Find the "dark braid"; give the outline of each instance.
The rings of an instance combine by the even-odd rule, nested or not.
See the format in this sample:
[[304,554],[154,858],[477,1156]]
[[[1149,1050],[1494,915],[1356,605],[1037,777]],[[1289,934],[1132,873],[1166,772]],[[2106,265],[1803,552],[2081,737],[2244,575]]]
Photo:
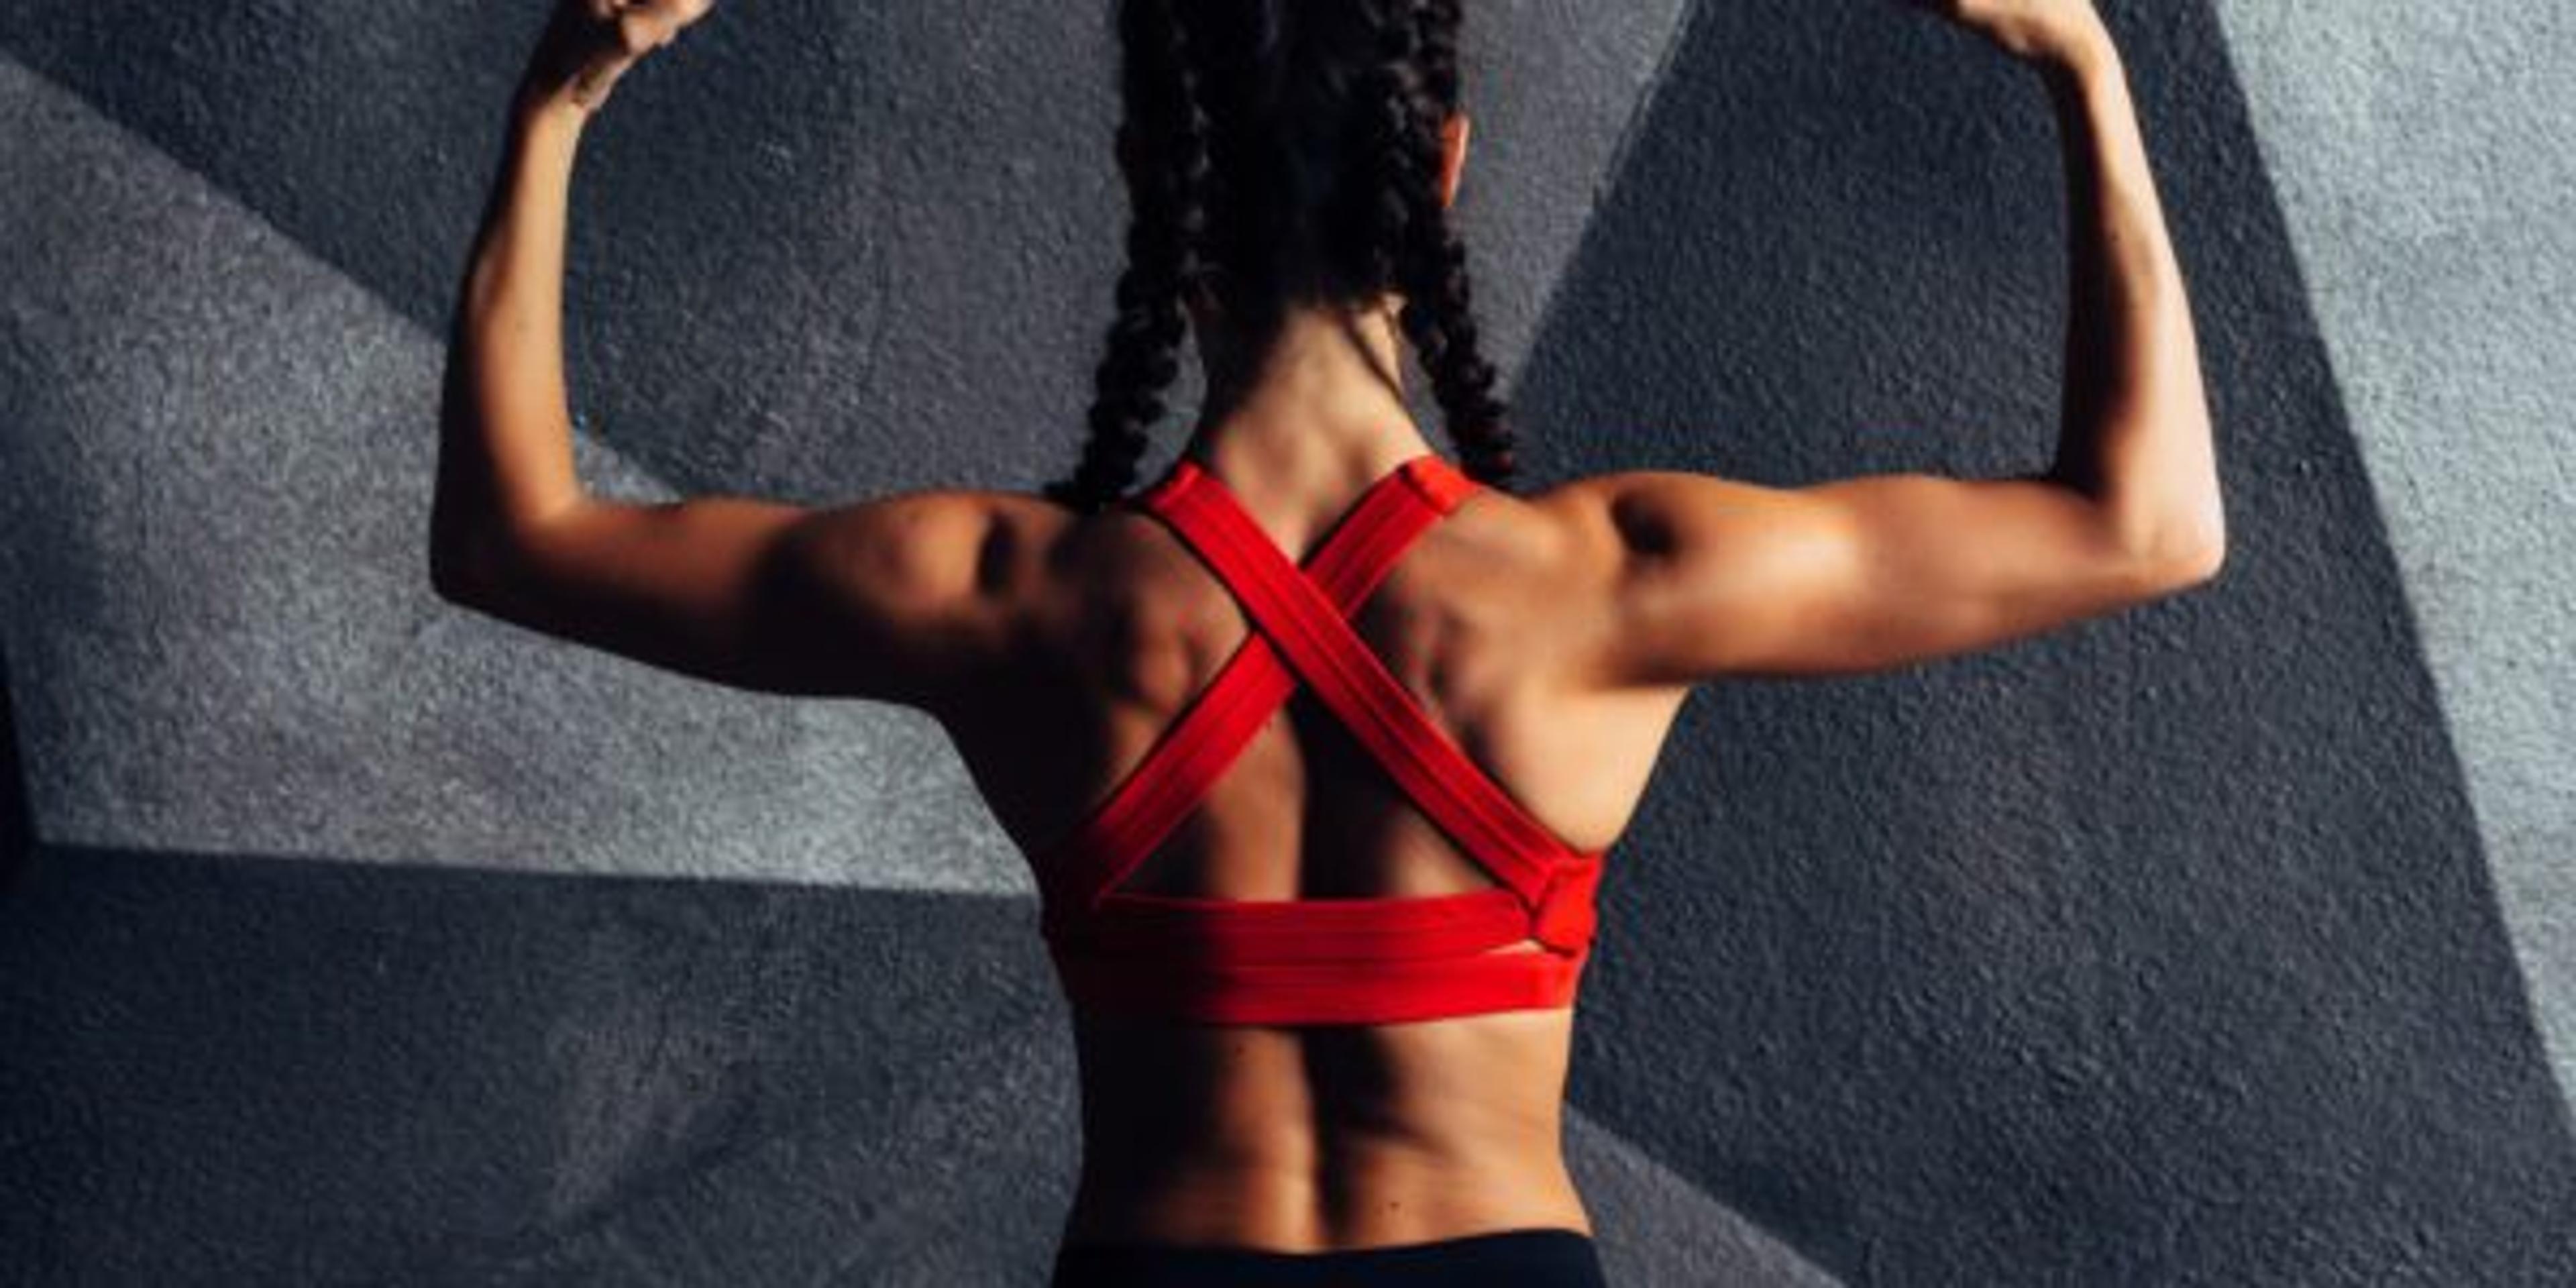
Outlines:
[[1455,35],[1460,15],[1457,0],[1389,0],[1380,37],[1380,59],[1372,78],[1382,96],[1380,257],[1392,257],[1388,278],[1405,297],[1400,322],[1433,386],[1447,427],[1469,475],[1494,486],[1507,486],[1516,474],[1515,434],[1501,421],[1506,409],[1492,391],[1497,372],[1481,355],[1464,249],[1450,225],[1439,193],[1440,123],[1455,106],[1457,81]]
[[1393,291],[1404,298],[1397,324],[1415,351],[1469,476],[1508,491],[1517,465],[1494,368],[1481,356],[1465,254],[1440,197],[1441,123],[1457,110],[1459,0],[1117,0],[1126,127],[1142,151],[1132,177],[1128,262],[1117,287],[1118,314],[1097,372],[1088,439],[1075,477],[1047,485],[1047,495],[1089,512],[1115,501],[1132,485],[1171,380],[1186,319],[1181,302],[1194,294],[1228,319],[1228,333],[1258,347],[1289,306],[1368,304]]
[[1124,493],[1135,481],[1139,462],[1150,443],[1150,429],[1166,412],[1161,392],[1178,376],[1177,351],[1187,323],[1181,300],[1199,272],[1198,251],[1205,232],[1210,130],[1200,97],[1186,26],[1174,7],[1189,0],[1128,0],[1119,7],[1123,53],[1123,91],[1132,128],[1159,132],[1148,152],[1155,165],[1137,192],[1126,241],[1128,262],[1116,286],[1117,315],[1107,332],[1107,349],[1097,368],[1086,445],[1074,478],[1048,484],[1045,495],[1084,511],[1095,511]]

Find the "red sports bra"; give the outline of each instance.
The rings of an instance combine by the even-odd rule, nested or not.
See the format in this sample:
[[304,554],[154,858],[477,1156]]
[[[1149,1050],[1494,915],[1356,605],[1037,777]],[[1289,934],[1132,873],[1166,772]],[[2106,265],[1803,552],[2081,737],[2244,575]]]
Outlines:
[[[1604,851],[1577,851],[1528,814],[1427,717],[1346,621],[1416,537],[1481,487],[1434,453],[1422,453],[1372,483],[1301,567],[1290,562],[1217,477],[1186,456],[1131,501],[1169,526],[1241,603],[1254,629],[1133,770],[1080,824],[1036,860],[1044,936],[1067,998],[1075,1007],[1200,1022],[1290,1025],[1390,1023],[1506,1010],[1570,1007],[1590,951]],[[1189,812],[1300,680],[1309,686],[1417,805],[1499,884],[1453,895],[1236,901],[1122,892],[1115,887]],[[1494,952],[1529,937],[1539,950]]]

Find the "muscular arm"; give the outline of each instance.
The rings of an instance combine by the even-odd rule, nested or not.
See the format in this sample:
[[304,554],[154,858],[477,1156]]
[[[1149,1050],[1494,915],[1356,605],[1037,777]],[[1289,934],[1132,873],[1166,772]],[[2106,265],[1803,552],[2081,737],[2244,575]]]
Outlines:
[[704,0],[671,0],[621,11],[618,49],[567,0],[532,58],[513,103],[507,149],[461,289],[448,352],[428,570],[442,598],[530,629],[715,682],[761,691],[870,698],[941,710],[1006,652],[1047,508],[1037,498],[987,492],[922,490],[823,510],[731,495],[643,505],[590,495],[575,476],[561,354],[561,295],[569,186],[582,129],[618,59],[667,40],[675,25],[705,10]]
[[473,574],[452,574],[441,594],[460,604],[544,634],[732,687],[770,693],[858,698],[910,705],[943,716],[1009,654],[1034,565],[1031,528],[1045,523],[1042,501],[1015,494],[927,489],[821,510],[744,497],[708,496],[661,504],[584,499],[491,545]]
[[1579,479],[1551,495],[1616,567],[1607,670],[1618,685],[1682,685],[1725,674],[1810,674],[1876,670],[1975,649],[2171,594],[2214,577],[2224,556],[2224,523],[2205,398],[2184,282],[2169,241],[2120,61],[2107,33],[2099,29],[2039,63],[2057,114],[2069,185],[2070,301],[2060,439],[2052,467],[2035,475],[1971,480],[1918,473],[1865,476],[1794,488],[1768,487],[1679,471],[1640,471]]

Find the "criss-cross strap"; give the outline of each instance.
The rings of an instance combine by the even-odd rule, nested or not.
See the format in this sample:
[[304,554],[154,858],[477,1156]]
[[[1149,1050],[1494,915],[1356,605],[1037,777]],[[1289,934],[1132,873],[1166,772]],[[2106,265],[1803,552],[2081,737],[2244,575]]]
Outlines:
[[[1041,851],[1036,868],[1050,915],[1091,908],[1184,819],[1294,688],[1296,680],[1257,626],[1112,792],[1056,843]],[[1440,458],[1424,455],[1377,479],[1329,530],[1304,565],[1317,588],[1341,611],[1355,610],[1379,584],[1414,537],[1456,504],[1475,484],[1437,467]],[[1200,470],[1185,457],[1168,475],[1133,499],[1140,510],[1154,514],[1168,494]]]
[[[1218,478],[1186,462],[1154,490],[1150,505],[1232,592],[1268,643],[1388,772],[1401,789],[1474,860],[1517,893],[1532,913],[1534,935],[1553,946],[1578,946],[1590,938],[1590,892],[1599,877],[1601,855],[1574,850],[1531,816],[1438,727],[1350,626],[1341,605],[1274,545]],[[1437,517],[1448,513],[1476,486],[1428,455],[1440,467],[1419,472],[1437,488],[1420,493]],[[1382,555],[1391,562],[1418,527]]]

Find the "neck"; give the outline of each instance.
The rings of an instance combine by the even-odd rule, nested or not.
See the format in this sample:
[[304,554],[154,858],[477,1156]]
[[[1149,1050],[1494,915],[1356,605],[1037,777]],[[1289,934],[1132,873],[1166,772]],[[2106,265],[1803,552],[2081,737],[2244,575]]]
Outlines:
[[1205,409],[1182,452],[1231,480],[1262,479],[1264,488],[1294,495],[1343,494],[1430,449],[1403,398],[1402,351],[1389,305],[1343,313],[1316,308],[1290,309],[1267,343],[1256,344],[1196,317],[1207,384]]

